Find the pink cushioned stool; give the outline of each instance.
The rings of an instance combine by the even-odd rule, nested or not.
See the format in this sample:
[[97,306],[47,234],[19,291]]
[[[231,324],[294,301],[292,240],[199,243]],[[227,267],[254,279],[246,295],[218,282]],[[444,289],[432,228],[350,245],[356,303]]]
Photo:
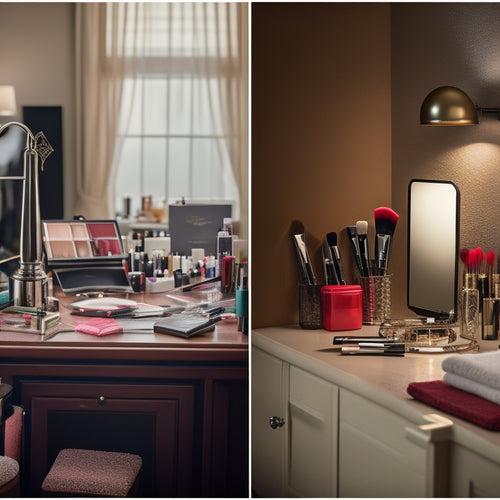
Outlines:
[[60,495],[87,495],[124,497],[128,495],[137,478],[142,465],[142,460],[140,456],[128,453],[100,451],[77,449],[63,449],[59,453],[42,485],[42,490],[46,493],[54,493]]
[[19,483],[19,465],[17,461],[9,457],[5,456],[0,456],[0,496],[5,496],[10,497],[14,496],[12,492],[16,491]]

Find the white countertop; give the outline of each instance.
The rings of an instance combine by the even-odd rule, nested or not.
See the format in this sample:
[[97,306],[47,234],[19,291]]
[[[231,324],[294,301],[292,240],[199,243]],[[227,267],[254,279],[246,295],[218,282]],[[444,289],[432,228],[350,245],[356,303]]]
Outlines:
[[[453,354],[441,353],[436,354],[406,353],[404,357],[349,355],[341,355],[338,346],[333,345],[333,336],[344,335],[367,336],[378,335],[378,326],[365,326],[360,330],[348,332],[331,332],[324,330],[305,330],[296,325],[261,328],[252,331],[252,344],[288,362],[304,369],[341,387],[351,390],[388,408],[417,423],[417,417],[431,413],[437,413],[450,419],[456,424],[453,428],[454,440],[464,446],[478,450],[478,446],[482,453],[500,463],[500,432],[490,431],[441,411],[413,399],[406,391],[409,383],[443,379],[444,372],[441,367],[442,360]],[[479,341],[480,352],[497,349],[500,341]]]

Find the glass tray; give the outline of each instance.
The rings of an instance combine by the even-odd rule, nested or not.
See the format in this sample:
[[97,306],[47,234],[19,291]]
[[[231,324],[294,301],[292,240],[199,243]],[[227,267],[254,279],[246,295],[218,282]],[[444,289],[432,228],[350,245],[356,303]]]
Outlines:
[[470,351],[475,351],[479,350],[479,346],[475,340],[464,339],[458,336],[456,332],[457,324],[446,322],[428,322],[426,318],[412,318],[408,319],[392,319],[384,322],[380,325],[379,332],[379,336],[387,338],[393,338],[406,344],[406,351],[416,353],[444,353]]

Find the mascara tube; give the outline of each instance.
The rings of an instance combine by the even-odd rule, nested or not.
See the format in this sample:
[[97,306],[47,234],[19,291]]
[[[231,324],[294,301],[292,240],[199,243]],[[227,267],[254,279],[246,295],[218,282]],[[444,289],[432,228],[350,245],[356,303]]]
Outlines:
[[356,346],[343,346],[340,352],[344,355],[373,355],[396,356],[405,356],[405,344],[398,344],[378,344],[374,345],[364,344],[360,344]]

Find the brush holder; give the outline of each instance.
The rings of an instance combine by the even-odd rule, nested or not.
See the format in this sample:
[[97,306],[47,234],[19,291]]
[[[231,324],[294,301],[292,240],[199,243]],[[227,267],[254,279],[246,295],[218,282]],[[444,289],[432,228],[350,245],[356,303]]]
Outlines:
[[500,274],[495,273],[491,275],[491,281],[490,286],[491,292],[491,296],[496,298],[500,298]]
[[480,312],[480,294],[478,288],[462,288],[459,304],[460,314],[460,336],[467,339],[476,340],[478,336]]
[[324,285],[317,285],[299,284],[299,295],[298,299],[299,303],[299,323],[302,329],[319,329],[323,328],[321,290]]
[[360,277],[360,284],[363,291],[362,299],[363,303],[363,324],[368,325],[378,325],[391,318],[391,275],[386,275],[382,276],[376,276]]
[[483,298],[482,325],[482,340],[498,340],[500,327],[500,298]]

